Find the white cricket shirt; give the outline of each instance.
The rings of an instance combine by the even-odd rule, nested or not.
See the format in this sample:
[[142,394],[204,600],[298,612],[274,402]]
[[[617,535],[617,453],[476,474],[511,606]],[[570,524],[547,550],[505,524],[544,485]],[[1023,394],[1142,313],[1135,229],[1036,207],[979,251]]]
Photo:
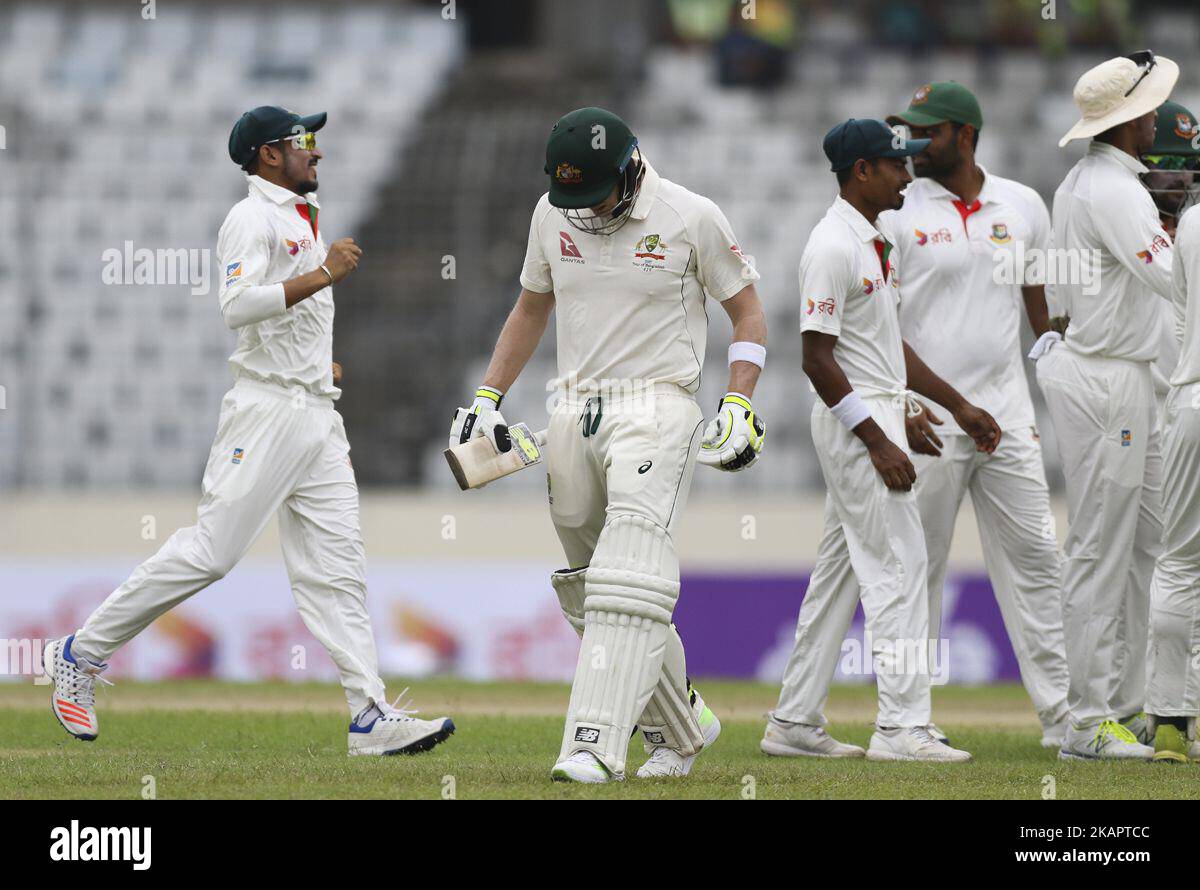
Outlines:
[[[1172,248],[1152,199],[1137,176],[1147,170],[1137,159],[1107,144],[1093,141],[1084,157],[1073,167],[1055,193],[1052,215],[1054,246],[1090,270],[1091,281],[1098,272],[1098,293],[1087,295],[1081,274],[1055,284],[1055,302],[1070,319],[1064,345],[1081,354],[1148,362],[1159,357],[1161,327],[1160,300],[1170,300],[1172,275]],[[1100,251],[1098,270],[1091,251]]]
[[1182,328],[1182,340],[1179,361],[1170,379],[1171,385],[1180,386],[1200,381],[1200,207],[1193,207],[1186,211],[1180,219],[1176,230],[1175,263],[1173,270],[1173,317],[1177,331]]
[[907,378],[897,311],[899,297],[894,270],[882,234],[850,204],[839,196],[810,234],[800,262],[801,332],[815,330],[838,337],[832,354],[856,392],[864,397],[905,393]]
[[729,223],[715,203],[659,176],[643,158],[646,170],[630,219],[611,236],[579,232],[543,194],[534,211],[520,283],[526,290],[555,295],[558,366],[560,377],[581,382],[610,380],[675,383],[693,393],[698,389],[705,352],[708,319],[704,302],[705,294],[724,302],[760,277],[739,246]]
[[248,177],[248,196],[231,209],[219,231],[217,252],[222,284],[219,295],[222,314],[228,326],[237,331],[236,347],[229,360],[234,379],[246,377],[290,388],[300,386],[312,394],[337,399],[341,392],[332,382],[332,341],[334,306],[332,286],[326,287],[288,309],[284,303],[283,282],[319,268],[328,253],[318,227],[319,206],[314,192],[303,197],[254,175]]
[[[902,209],[880,213],[878,228],[897,247],[901,275],[899,317],[902,336],[931,369],[961,393],[971,403],[989,411],[1003,430],[1034,426],[1034,415],[1020,348],[1020,323],[1025,309],[1020,284],[1043,284],[1043,264],[1032,260],[1050,245],[1050,216],[1038,193],[1020,183],[983,172],[985,181],[977,198],[969,205],[931,178],[917,178],[907,188]],[[939,432],[963,434],[952,417]]]

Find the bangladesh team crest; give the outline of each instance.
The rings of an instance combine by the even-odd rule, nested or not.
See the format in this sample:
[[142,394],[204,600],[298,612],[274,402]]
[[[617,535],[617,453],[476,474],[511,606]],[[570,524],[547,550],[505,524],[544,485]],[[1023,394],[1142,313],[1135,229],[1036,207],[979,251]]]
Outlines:
[[932,89],[932,84],[925,84],[917,89],[913,96],[910,105],[919,105],[926,102]]
[[992,226],[992,233],[990,238],[994,243],[1001,244],[1009,243],[1012,239],[1005,223],[997,223]]
[[1195,120],[1186,112],[1176,113],[1175,120],[1175,126],[1173,131],[1175,135],[1181,138],[1190,140],[1196,136],[1200,131]]

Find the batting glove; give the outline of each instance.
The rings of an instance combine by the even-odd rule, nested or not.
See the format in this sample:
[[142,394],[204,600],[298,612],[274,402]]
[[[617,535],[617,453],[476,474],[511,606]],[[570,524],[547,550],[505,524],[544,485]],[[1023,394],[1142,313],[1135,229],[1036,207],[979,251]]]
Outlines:
[[477,388],[475,400],[470,408],[457,407],[452,423],[449,439],[449,446],[453,447],[466,442],[473,437],[484,436],[490,441],[498,453],[507,452],[511,446],[507,423],[498,409],[503,396],[499,391],[485,386]]
[[702,464],[731,472],[739,471],[753,465],[763,447],[765,436],[765,422],[756,415],[749,399],[737,393],[728,393],[723,398],[716,417],[706,426],[697,460]]

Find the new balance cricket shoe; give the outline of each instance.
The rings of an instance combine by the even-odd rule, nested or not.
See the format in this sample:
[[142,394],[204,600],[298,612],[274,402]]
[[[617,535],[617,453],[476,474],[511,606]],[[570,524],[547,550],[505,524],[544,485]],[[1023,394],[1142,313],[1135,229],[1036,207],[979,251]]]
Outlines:
[[933,737],[927,726],[876,729],[871,738],[866,754],[867,759],[873,761],[922,761],[952,763],[969,762],[972,758],[968,752],[953,748]]
[[1180,730],[1177,726],[1166,723],[1160,723],[1156,728],[1154,739],[1154,752],[1152,760],[1157,763],[1189,763],[1189,740],[1185,732]]
[[[637,770],[636,775],[640,778],[663,777],[682,777],[688,775],[697,755],[684,756],[674,749],[663,745],[653,745],[650,750],[650,755],[646,762]],[[702,750],[706,750],[714,744],[721,732],[721,723],[714,713],[707,706],[694,687],[691,691],[692,709],[701,730],[704,744]]]
[[1107,720],[1096,726],[1077,728],[1073,725],[1068,727],[1059,756],[1063,760],[1084,760],[1117,759],[1150,760],[1154,754],[1154,749],[1139,742],[1134,734],[1123,725],[1113,720]]
[[99,731],[98,718],[94,707],[95,685],[97,680],[109,686],[114,685],[99,675],[108,664],[96,664],[81,656],[75,656],[70,649],[74,639],[73,635],[49,642],[44,649],[43,664],[46,675],[53,678],[52,711],[65,730],[74,737],[82,741],[91,741],[97,738]]
[[[405,706],[390,705],[385,702],[374,702],[362,711],[350,724],[348,735],[349,756],[370,755],[385,756],[425,752],[449,738],[455,731],[455,725],[450,718],[421,719],[415,716],[416,711]],[[408,692],[407,687],[401,696]]]
[[844,758],[862,758],[867,753],[862,747],[837,741],[821,726],[782,721],[772,713],[769,717],[763,738],[760,743],[760,750],[767,755],[789,757]]
[[1121,720],[1120,724],[1130,731],[1138,742],[1148,746],[1153,744],[1154,738],[1154,731],[1151,727],[1145,712],[1139,712]]
[[555,781],[575,782],[589,784],[596,784],[623,780],[624,776],[616,776],[607,769],[591,751],[578,751],[555,764],[551,772],[551,778]]

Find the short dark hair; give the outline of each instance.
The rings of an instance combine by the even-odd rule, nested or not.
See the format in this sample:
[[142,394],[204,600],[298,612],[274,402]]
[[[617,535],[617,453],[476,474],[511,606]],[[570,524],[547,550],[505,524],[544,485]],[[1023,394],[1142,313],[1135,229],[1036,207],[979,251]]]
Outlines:
[[[972,145],[973,150],[977,148],[979,139],[979,128],[973,126]],[[951,122],[955,139],[960,131],[966,125],[962,123]]]
[[[837,183],[839,187],[843,186],[850,180],[854,167],[853,163],[852,165],[836,172]],[[874,169],[878,159],[866,159],[866,162]]]

